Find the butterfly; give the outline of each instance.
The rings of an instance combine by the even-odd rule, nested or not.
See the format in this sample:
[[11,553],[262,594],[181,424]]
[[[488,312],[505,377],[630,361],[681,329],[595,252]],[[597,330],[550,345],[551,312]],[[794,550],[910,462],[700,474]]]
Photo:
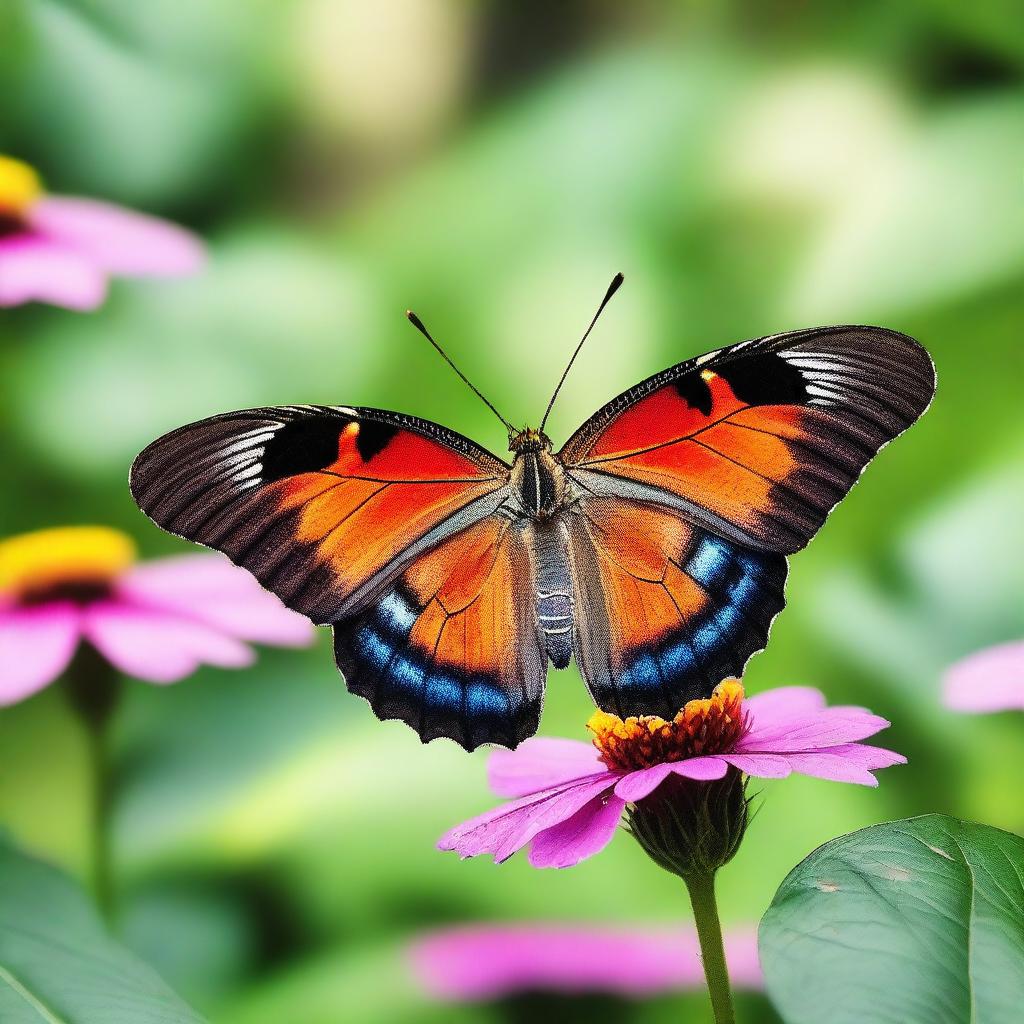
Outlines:
[[622,277],[617,274],[562,376],[538,428],[515,429],[455,366],[413,313],[408,317],[508,428],[510,463],[440,424],[396,412],[348,406],[281,406],[220,414],[173,431],[150,444],[133,463],[129,483],[137,505],[163,529],[224,552],[290,607],[333,629],[335,658],[350,691],[366,699],[379,718],[404,720],[425,741],[448,736],[470,751],[484,742],[514,747],[539,727],[548,662],[562,669],[574,658],[597,705],[618,715],[673,715],[690,699],[707,696],[722,678],[741,674],[748,657],[765,647],[772,619],[783,609],[788,556],[805,546],[877,452],[921,416],[935,392],[935,369],[924,347],[905,335],[879,327],[846,326],[805,329],[746,341],[676,364],[627,390],[600,409],[556,452],[543,427],[570,368]]

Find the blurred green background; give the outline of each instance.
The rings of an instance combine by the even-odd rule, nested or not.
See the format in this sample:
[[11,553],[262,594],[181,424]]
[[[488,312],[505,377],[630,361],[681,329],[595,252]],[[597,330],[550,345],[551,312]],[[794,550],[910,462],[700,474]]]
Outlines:
[[[0,150],[36,164],[53,192],[93,194],[177,219],[205,236],[212,251],[208,272],[188,281],[116,282],[107,305],[91,316],[36,306],[0,313],[1,535],[46,525],[102,521],[128,530],[148,556],[186,549],[154,528],[132,505],[125,479],[133,454],[164,430],[211,413],[269,403],[375,404],[437,419],[502,452],[503,431],[403,319],[412,306],[470,376],[514,421],[537,420],[563,363],[615,271],[627,277],[574,371],[548,429],[559,440],[610,396],[672,362],[743,338],[820,323],[875,322],[921,338],[939,366],[939,396],[925,419],[884,453],[792,568],[788,606],[747,675],[748,690],[802,682],[893,719],[883,742],[909,755],[910,766],[882,773],[878,792],[801,778],[763,785],[762,808],[720,887],[726,923],[756,921],[787,871],[822,840],[885,819],[938,810],[1019,831],[1024,825],[1020,780],[1024,731],[1019,716],[960,717],[939,707],[941,668],[970,649],[1023,634],[1024,339],[1024,39],[1013,3],[937,0],[800,3],[505,3],[456,0],[6,0],[0,8]],[[483,920],[685,921],[686,894],[623,836],[596,859],[566,872],[536,872],[520,857],[501,867],[435,852],[434,840],[451,825],[489,806],[482,751],[472,756],[443,741],[424,748],[404,725],[377,722],[363,702],[345,693],[324,636],[311,652],[266,651],[248,672],[205,670],[172,689],[133,684],[118,726],[117,866],[125,894],[125,939],[216,1024],[603,1019],[612,1002],[535,999],[449,1010],[418,994],[403,957],[403,943],[428,926]],[[79,732],[55,690],[0,713],[0,820],[20,842],[81,874],[87,862],[87,778]],[[542,733],[581,737],[590,708],[575,668],[551,675]],[[705,1020],[701,996],[613,1006],[622,1021]],[[747,1020],[774,1020],[757,997],[746,1001]]]

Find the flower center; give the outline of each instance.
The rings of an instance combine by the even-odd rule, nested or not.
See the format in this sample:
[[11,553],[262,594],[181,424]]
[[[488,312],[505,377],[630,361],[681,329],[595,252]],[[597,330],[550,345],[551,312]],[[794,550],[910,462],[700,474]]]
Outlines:
[[41,181],[35,171],[28,165],[12,158],[0,155],[0,235],[20,225],[23,216],[29,208],[42,193]]
[[718,684],[710,698],[691,700],[671,721],[655,716],[630,717],[623,720],[610,713],[598,710],[590,719],[587,726],[594,734],[594,742],[605,764],[613,770],[631,771],[704,754],[724,753],[732,749],[743,734],[745,726],[742,705],[744,690],[739,680],[728,679]]
[[126,534],[104,527],[80,526],[39,530],[0,541],[0,600],[9,596],[19,604],[34,604],[63,597],[82,601],[107,592],[113,580],[134,561],[136,552],[132,541]]

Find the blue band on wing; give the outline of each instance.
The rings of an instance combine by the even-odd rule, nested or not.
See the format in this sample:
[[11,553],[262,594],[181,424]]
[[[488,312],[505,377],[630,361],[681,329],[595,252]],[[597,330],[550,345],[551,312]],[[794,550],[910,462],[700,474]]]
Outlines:
[[785,559],[781,555],[757,553],[740,548],[716,536],[705,533],[682,568],[710,597],[709,609],[696,619],[681,623],[675,633],[655,647],[639,647],[616,682],[628,707],[644,706],[671,715],[689,700],[707,696],[722,678],[740,673],[749,653],[764,646],[771,621],[784,605],[783,590],[787,569]]
[[433,665],[431,652],[425,652],[410,643],[411,632],[421,612],[399,586],[358,619],[335,625],[335,656],[351,690],[369,700],[379,718],[400,718],[418,730],[425,741],[439,735],[452,735],[453,722],[462,727],[458,741],[470,749],[484,741],[516,743],[517,717],[524,713],[520,696],[503,688],[498,680],[487,676],[463,674],[450,667]]

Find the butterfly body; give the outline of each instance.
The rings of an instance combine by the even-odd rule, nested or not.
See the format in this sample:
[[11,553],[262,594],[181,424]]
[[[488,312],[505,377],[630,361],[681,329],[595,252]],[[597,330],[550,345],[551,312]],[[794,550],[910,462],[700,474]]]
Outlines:
[[574,657],[597,705],[621,716],[647,714],[671,717],[687,700],[706,695],[766,644],[771,622],[783,607],[788,555],[805,546],[877,451],[921,415],[934,393],[934,368],[925,350],[910,338],[880,327],[814,328],[745,342],[677,364],[628,390],[598,411],[557,452],[542,429],[510,432],[511,464],[441,425],[398,413],[366,408],[289,406],[223,414],[171,432],[148,447],[132,466],[131,487],[139,506],[165,529],[218,549],[251,571],[289,606],[334,629],[336,660],[350,690],[368,700],[378,717],[403,719],[425,740],[447,735],[469,749],[486,742],[514,746],[538,728],[548,663],[564,669]]

